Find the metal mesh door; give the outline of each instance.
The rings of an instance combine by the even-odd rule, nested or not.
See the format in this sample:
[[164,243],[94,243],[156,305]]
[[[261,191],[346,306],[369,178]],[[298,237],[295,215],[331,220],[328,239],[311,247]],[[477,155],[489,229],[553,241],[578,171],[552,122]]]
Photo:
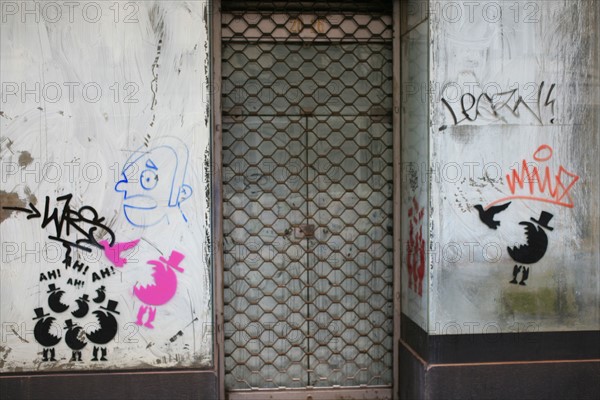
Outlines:
[[325,12],[321,14],[257,12],[233,12],[223,14],[223,147],[225,287],[225,382],[228,390],[260,388],[285,388],[375,385],[391,385],[392,355],[392,151],[391,100],[392,82],[391,17],[371,12],[367,14]]

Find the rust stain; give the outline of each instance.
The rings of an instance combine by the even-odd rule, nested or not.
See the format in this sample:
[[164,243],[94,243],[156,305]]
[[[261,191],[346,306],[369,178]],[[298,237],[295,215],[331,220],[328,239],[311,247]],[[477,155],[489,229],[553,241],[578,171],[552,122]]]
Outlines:
[[20,199],[17,193],[11,192],[7,192],[0,190],[0,223],[7,219],[11,216],[14,211],[10,210],[5,210],[4,207],[25,207],[26,203]]
[[25,168],[33,162],[33,159],[31,155],[28,151],[23,151],[19,156],[18,163],[21,168]]

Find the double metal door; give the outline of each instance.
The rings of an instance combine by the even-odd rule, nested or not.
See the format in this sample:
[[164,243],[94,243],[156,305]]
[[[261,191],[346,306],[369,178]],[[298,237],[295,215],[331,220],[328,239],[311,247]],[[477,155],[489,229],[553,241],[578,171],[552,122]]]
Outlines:
[[392,385],[392,128],[389,116],[391,109],[391,46],[384,41],[374,43],[348,42],[234,40],[223,38],[223,160],[225,379],[226,390],[249,389]]

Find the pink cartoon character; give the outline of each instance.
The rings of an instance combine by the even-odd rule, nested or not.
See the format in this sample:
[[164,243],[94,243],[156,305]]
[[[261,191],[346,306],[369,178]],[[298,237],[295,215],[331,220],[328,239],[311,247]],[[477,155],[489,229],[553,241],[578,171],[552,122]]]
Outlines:
[[[184,255],[176,251],[172,251],[168,260],[163,257],[159,257],[159,260],[152,260],[147,263],[153,265],[153,273],[154,283],[144,286],[135,285],[133,290],[135,296],[145,304],[140,306],[137,316],[136,324],[145,326],[149,328],[155,328],[152,324],[155,318],[156,310],[156,306],[167,303],[175,294],[177,287],[177,276],[174,270],[183,273],[184,269],[178,265],[184,259]],[[145,323],[142,321],[147,310],[148,316]]]

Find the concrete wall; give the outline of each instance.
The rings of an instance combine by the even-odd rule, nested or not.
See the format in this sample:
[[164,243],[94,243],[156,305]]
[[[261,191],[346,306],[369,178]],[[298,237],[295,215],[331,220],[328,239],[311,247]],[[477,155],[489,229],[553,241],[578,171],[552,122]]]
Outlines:
[[0,233],[2,238],[0,372],[187,367],[206,367],[212,364],[212,345],[209,117],[208,3],[199,1],[83,2],[2,2],[0,30],[1,88],[0,123],[0,160],[2,169]]
[[419,7],[427,3],[412,1],[407,4],[403,10],[403,18],[401,41],[402,102],[401,119],[401,158],[402,163],[401,188],[402,214],[398,217],[402,222],[402,298],[402,312],[420,325],[424,330],[428,330],[428,307],[430,274],[427,266],[428,250],[430,242],[428,233],[429,217],[429,182],[427,173],[429,157],[429,130],[428,88],[429,21],[426,9],[420,10]]
[[430,124],[429,128],[430,204],[430,226],[429,263],[430,267],[429,332],[435,334],[500,333],[534,331],[596,330],[600,327],[600,172],[598,156],[600,63],[598,50],[599,2],[581,1],[550,1],[482,2],[430,1]]

